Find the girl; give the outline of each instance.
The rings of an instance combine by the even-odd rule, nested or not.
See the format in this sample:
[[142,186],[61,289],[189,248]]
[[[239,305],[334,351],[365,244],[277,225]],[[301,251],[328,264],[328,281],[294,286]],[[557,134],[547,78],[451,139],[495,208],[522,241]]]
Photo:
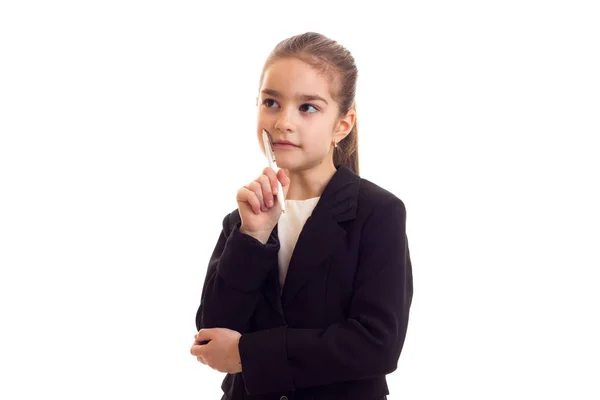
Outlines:
[[[197,333],[190,352],[202,363],[227,374],[221,386],[226,400],[256,399],[367,400],[385,399],[388,391],[385,375],[395,371],[406,333],[413,291],[412,270],[405,228],[406,211],[403,202],[394,195],[373,183],[359,177],[355,101],[357,70],[352,55],[336,42],[316,33],[304,33],[287,39],[278,44],[266,60],[261,77],[258,99],[257,135],[260,144],[263,128],[271,134],[279,172],[267,167],[256,180],[239,189],[237,196],[238,209],[224,217],[222,231],[209,263],[196,318]],[[278,180],[282,184],[287,210],[284,214],[277,200]]]

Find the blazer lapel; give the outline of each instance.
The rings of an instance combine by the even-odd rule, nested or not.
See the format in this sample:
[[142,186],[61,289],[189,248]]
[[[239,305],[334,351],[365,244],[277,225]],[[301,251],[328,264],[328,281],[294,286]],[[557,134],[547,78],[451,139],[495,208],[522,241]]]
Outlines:
[[338,166],[337,170],[323,192],[313,212],[306,222],[300,234],[292,255],[287,273],[280,304],[285,308],[294,298],[299,291],[316,272],[325,265],[326,260],[343,241],[347,232],[340,226],[340,222],[354,219],[356,215],[360,178],[345,166]]

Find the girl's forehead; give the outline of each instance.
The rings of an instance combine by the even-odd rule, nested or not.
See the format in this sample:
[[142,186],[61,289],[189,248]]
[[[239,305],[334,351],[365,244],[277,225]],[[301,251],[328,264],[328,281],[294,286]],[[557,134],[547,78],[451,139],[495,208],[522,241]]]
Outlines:
[[331,98],[331,80],[323,72],[307,63],[295,58],[286,58],[275,61],[265,69],[261,90],[266,88],[277,91],[283,95],[293,95],[299,92],[305,93],[310,92],[318,93],[321,96]]

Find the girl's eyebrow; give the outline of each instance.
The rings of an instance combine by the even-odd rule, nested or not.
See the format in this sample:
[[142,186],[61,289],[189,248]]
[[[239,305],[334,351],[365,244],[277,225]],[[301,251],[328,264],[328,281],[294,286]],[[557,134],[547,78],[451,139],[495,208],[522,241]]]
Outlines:
[[[328,105],[328,102],[322,97],[318,95],[314,94],[301,94],[297,96],[297,97],[303,101],[312,101],[316,100],[321,101]],[[275,97],[279,97],[279,98],[283,97],[278,91],[271,89],[266,88],[261,91],[263,94]]]

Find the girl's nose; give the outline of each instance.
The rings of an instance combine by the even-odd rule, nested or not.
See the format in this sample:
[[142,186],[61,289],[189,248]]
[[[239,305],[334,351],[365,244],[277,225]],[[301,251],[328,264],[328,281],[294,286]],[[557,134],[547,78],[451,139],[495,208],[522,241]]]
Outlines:
[[274,127],[281,132],[293,132],[293,125],[290,117],[287,112],[282,112],[278,119],[277,120]]

